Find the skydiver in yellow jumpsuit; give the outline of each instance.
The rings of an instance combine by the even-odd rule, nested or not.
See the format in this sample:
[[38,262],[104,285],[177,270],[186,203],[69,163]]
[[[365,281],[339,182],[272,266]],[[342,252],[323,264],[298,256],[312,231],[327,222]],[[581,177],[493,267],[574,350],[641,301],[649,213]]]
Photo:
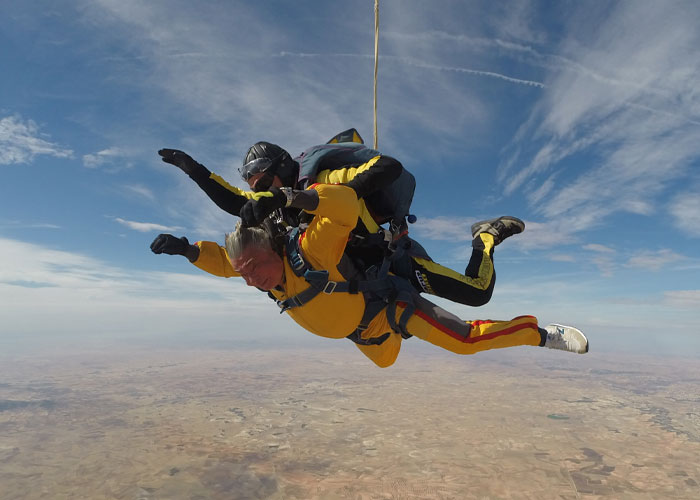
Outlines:
[[[226,277],[242,276],[247,284],[269,292],[282,304],[311,288],[309,281],[295,273],[286,251],[277,248],[266,229],[255,226],[268,216],[272,208],[282,205],[300,209],[313,216],[308,228],[298,237],[299,252],[311,269],[328,271],[328,283],[334,286],[324,288],[324,292],[332,292],[335,285],[348,282],[349,273],[345,250],[349,235],[355,226],[359,213],[359,205],[355,191],[348,186],[320,184],[303,191],[287,189],[259,193],[258,198],[251,198],[240,211],[243,223],[226,236],[226,249],[214,242],[201,241],[191,246],[185,238],[178,239],[171,235],[159,235],[151,246],[153,253],[183,254],[196,266],[214,275]],[[554,324],[541,329],[534,316],[520,316],[508,321],[464,321],[413,293],[415,309],[405,323],[407,333],[458,354],[470,354],[491,349],[523,345],[540,346],[580,353],[588,352],[588,340],[577,328]],[[396,361],[403,338],[393,327],[408,307],[407,303],[397,302],[391,307],[385,307],[360,329],[367,303],[362,293],[341,292],[319,293],[305,303],[287,310],[290,317],[305,329],[319,336],[331,338],[351,338],[362,352],[380,367],[388,367]],[[476,236],[489,250],[501,237],[498,226],[484,224]]]

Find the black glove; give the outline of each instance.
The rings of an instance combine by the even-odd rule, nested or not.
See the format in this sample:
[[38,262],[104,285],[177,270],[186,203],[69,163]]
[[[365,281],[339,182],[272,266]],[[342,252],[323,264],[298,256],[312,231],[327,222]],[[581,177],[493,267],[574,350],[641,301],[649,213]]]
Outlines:
[[287,200],[286,196],[278,187],[271,187],[268,192],[256,193],[256,198],[250,199],[244,204],[240,211],[240,216],[243,226],[256,226],[266,219],[271,213],[277,209],[285,207]]
[[171,149],[161,149],[158,152],[164,162],[171,164],[178,167],[189,176],[194,179],[205,177],[209,177],[211,172],[203,165],[197,162],[187,154],[179,150]]
[[159,234],[150,245],[151,251],[156,254],[161,254],[163,253],[171,255],[186,255],[191,245],[186,237],[177,238],[170,234]]

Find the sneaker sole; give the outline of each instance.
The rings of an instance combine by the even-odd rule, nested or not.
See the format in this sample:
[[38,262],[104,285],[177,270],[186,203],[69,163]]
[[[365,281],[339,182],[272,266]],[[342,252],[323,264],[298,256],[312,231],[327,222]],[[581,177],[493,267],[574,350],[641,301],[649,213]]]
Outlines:
[[488,227],[490,225],[499,220],[511,221],[521,228],[519,232],[512,234],[519,234],[523,232],[525,228],[525,223],[518,218],[511,216],[504,216],[484,221],[480,221],[476,223],[471,226],[472,234],[473,239],[478,233],[483,232],[484,228]]
[[589,352],[589,342],[587,337],[577,328],[570,326],[560,324],[552,323],[551,325],[576,331],[583,338],[585,342],[585,351],[581,352],[575,351],[575,353],[580,354],[584,354]]

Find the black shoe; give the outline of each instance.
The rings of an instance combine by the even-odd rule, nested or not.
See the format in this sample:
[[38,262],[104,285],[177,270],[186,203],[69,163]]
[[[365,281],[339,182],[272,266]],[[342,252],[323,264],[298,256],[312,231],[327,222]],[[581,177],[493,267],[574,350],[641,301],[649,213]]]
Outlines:
[[484,232],[493,235],[494,239],[494,245],[497,245],[510,236],[521,233],[525,228],[525,223],[521,220],[515,217],[509,216],[504,216],[497,218],[478,222],[472,225],[471,229],[473,238]]

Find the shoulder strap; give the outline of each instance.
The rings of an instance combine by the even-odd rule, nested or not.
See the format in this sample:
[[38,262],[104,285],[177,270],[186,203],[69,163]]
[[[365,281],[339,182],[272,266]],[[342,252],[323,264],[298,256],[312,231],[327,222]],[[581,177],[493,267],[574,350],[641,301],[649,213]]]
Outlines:
[[310,269],[309,265],[307,264],[302,255],[299,243],[299,239],[302,233],[298,227],[295,227],[289,230],[285,238],[285,251],[291,267],[294,273],[299,277],[303,276],[306,271]]

